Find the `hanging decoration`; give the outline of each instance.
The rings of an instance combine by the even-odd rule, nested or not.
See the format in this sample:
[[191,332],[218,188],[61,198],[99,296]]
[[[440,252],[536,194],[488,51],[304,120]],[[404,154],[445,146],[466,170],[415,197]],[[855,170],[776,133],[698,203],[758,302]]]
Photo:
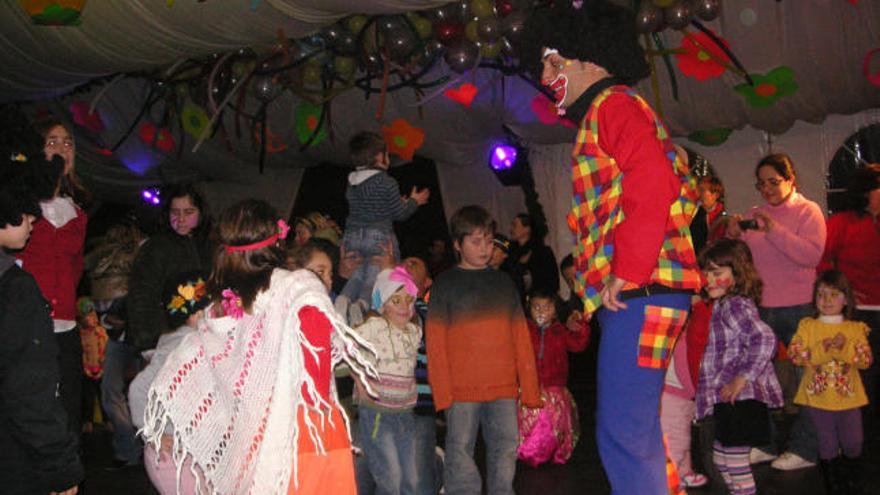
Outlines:
[[444,95],[448,98],[468,108],[470,108],[472,102],[478,92],[478,88],[474,85],[470,83],[466,83],[456,88],[451,88],[444,91]]
[[424,142],[425,132],[421,129],[413,126],[402,117],[393,121],[390,125],[382,127],[381,131],[388,148],[389,153],[395,154],[406,160],[412,160],[416,150],[420,148]]
[[[867,80],[873,85],[880,87],[880,47],[867,52],[863,60],[863,73]],[[878,64],[874,71],[871,70],[871,64],[874,59],[878,59]]]
[[210,120],[206,113],[201,107],[190,101],[183,106],[181,113],[181,120],[184,131],[195,139],[199,139],[205,129],[208,125]]
[[731,128],[718,128],[696,131],[688,135],[688,139],[699,144],[706,146],[718,146],[726,142],[733,131]]
[[298,139],[301,144],[311,146],[317,145],[326,138],[326,128],[323,124],[323,115],[322,107],[308,102],[302,102],[296,107],[294,112],[295,126],[295,132]]
[[161,151],[168,154],[172,153],[176,145],[170,131],[166,128],[157,129],[153,123],[149,122],[144,122],[139,129],[139,137],[144,143],[150,146],[154,146]]
[[[286,150],[288,147],[280,135],[273,133],[270,127],[266,124],[265,139],[265,146],[261,147],[267,153],[277,153]],[[257,144],[262,144],[263,136],[261,122],[256,124],[254,134],[254,138]]]
[[[730,58],[706,33],[698,32],[693,34],[687,33],[683,36],[679,51],[675,55],[677,62],[678,69],[686,76],[692,77],[699,81],[704,81],[721,76],[726,70],[726,66],[730,64]],[[718,37],[724,46],[729,46],[728,42]]]
[[72,115],[74,123],[94,133],[101,133],[105,128],[104,123],[97,109],[91,110],[88,103],[81,101],[75,101],[70,104],[69,109]]
[[87,0],[18,0],[21,6],[30,17],[33,23],[37,25],[52,26],[78,26],[82,23],[80,17]]
[[794,78],[794,71],[790,68],[783,65],[772,70],[765,75],[759,74],[749,74],[754,81],[754,85],[744,84],[740,84],[734,87],[735,91],[741,94],[752,107],[767,107],[772,105],[780,98],[794,94],[797,90],[798,86]]

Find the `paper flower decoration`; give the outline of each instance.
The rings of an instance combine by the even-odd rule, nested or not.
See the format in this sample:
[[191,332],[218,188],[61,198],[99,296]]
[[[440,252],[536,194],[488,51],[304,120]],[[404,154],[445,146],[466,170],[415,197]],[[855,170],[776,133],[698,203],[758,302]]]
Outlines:
[[105,147],[97,147],[93,150],[97,153],[104,156],[111,156],[113,155],[113,151]]
[[[322,106],[304,102],[297,106],[294,112],[295,126],[295,132],[300,143],[305,144],[315,132],[321,119]],[[316,145],[326,138],[326,126],[322,125],[321,128],[310,144],[312,146]]]
[[[724,64],[730,62],[728,55],[704,32],[686,33],[679,48],[680,53],[675,54],[679,70],[685,75],[703,81],[721,76],[727,70]],[[729,46],[728,42],[719,37],[724,46]]]
[[704,146],[717,146],[725,142],[731,134],[733,130],[729,128],[716,128],[704,130],[696,131],[688,135],[688,139]]
[[468,108],[470,108],[472,102],[478,92],[478,88],[474,85],[470,83],[466,83],[456,88],[451,88],[444,91],[444,95],[448,98],[459,103]]
[[[267,125],[266,130],[266,153],[275,153],[283,151],[287,149],[287,145],[280,136],[272,132],[271,126]],[[262,137],[261,132],[262,128],[261,124],[257,123],[254,129],[254,138],[257,143],[261,143]]]
[[390,152],[408,160],[412,159],[416,150],[421,147],[424,141],[425,134],[422,129],[414,127],[404,119],[401,118],[394,121],[389,125],[382,128],[382,134]]
[[146,122],[139,128],[139,136],[144,143],[154,147],[165,153],[171,153],[175,147],[175,143],[170,131],[166,128],[157,129],[151,122]]
[[200,107],[191,102],[187,102],[184,106],[181,113],[182,124],[185,131],[196,139],[200,139],[202,133],[207,126],[210,120],[204,110]]
[[105,127],[102,119],[97,109],[90,113],[89,110],[89,104],[82,101],[76,101],[71,103],[69,109],[72,115],[74,123],[95,133],[99,133],[103,131]]
[[751,106],[756,107],[768,107],[781,97],[792,95],[797,91],[798,86],[794,79],[794,72],[789,67],[781,66],[772,70],[765,75],[759,74],[750,74],[754,82],[754,86],[747,84],[739,84],[733,88],[742,95]]
[[75,26],[81,24],[80,15],[85,5],[86,0],[18,0],[22,7],[29,15],[33,23],[38,25],[59,26]]
[[880,47],[867,52],[863,60],[863,74],[870,83],[876,86],[880,87],[880,67],[876,70],[872,71],[871,66],[872,59],[876,58],[880,59]]
[[558,114],[557,109],[554,103],[542,93],[538,93],[533,99],[531,103],[531,109],[541,123],[548,125],[561,124],[567,127],[574,128],[575,124],[569,120],[563,118]]

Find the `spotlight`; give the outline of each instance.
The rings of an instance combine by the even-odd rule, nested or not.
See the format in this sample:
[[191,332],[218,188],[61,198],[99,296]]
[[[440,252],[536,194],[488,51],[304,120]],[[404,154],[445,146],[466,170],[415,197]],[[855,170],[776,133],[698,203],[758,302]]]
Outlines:
[[528,168],[528,151],[519,141],[514,133],[506,126],[502,126],[507,138],[491,147],[489,159],[489,164],[490,168],[502,184],[506,186],[513,186],[522,185],[522,178],[524,170]]
[[161,203],[160,196],[160,191],[155,188],[150,188],[142,190],[141,195],[142,198],[146,203],[154,205],[158,205]]
[[504,144],[500,144],[493,147],[490,160],[490,164],[493,170],[499,171],[509,169],[513,167],[517,159],[517,149],[513,146]]

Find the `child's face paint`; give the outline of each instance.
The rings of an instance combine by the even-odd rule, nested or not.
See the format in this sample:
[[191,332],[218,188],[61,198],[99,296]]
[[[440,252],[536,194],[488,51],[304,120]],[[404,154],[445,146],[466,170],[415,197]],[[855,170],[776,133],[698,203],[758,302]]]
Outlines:
[[711,299],[717,299],[722,297],[727,294],[736,283],[731,267],[712,265],[706,270],[704,270],[704,275],[707,281],[706,292]]
[[556,309],[553,301],[545,298],[533,298],[530,302],[530,314],[533,320],[540,328],[552,322],[556,317]]
[[836,288],[824,284],[819,286],[816,292],[815,304],[821,315],[830,316],[841,315],[846,305],[846,297],[843,292]]

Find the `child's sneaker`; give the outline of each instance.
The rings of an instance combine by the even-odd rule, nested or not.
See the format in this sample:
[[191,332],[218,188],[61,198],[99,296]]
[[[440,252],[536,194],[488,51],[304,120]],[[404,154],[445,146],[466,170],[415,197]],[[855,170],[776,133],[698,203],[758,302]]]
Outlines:
[[694,488],[703,486],[707,484],[708,479],[705,475],[697,473],[689,473],[681,476],[681,480],[683,484],[686,488]]

